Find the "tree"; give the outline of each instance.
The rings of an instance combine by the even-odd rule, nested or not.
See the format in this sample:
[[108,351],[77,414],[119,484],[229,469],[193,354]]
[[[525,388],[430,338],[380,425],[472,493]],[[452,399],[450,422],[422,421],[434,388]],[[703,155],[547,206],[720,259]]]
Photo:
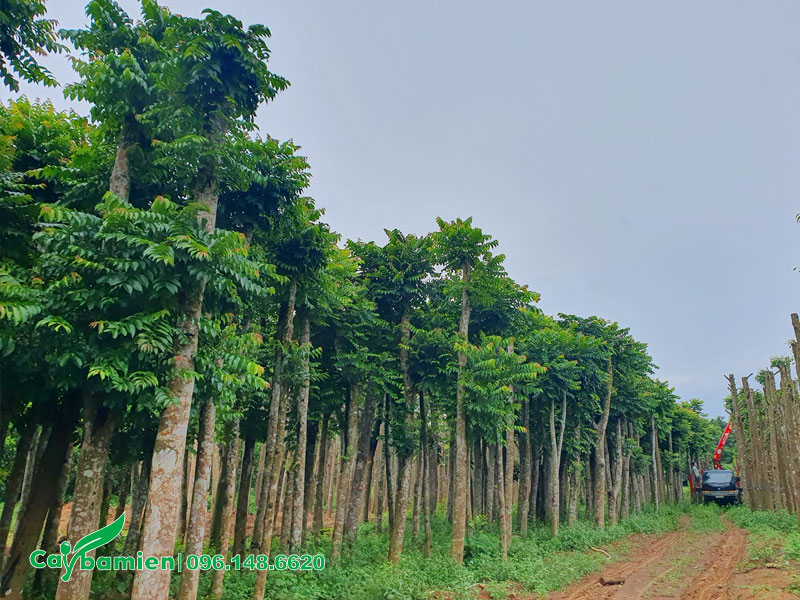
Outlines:
[[[350,243],[350,247],[361,259],[360,271],[365,278],[368,292],[375,303],[380,317],[394,330],[393,340],[390,344],[395,346],[402,378],[403,400],[402,404],[391,403],[391,422],[391,442],[398,456],[397,493],[394,502],[394,515],[390,522],[389,560],[396,563],[401,555],[411,490],[410,486],[412,462],[416,447],[413,424],[417,401],[417,388],[409,358],[409,352],[412,336],[412,320],[418,322],[418,315],[426,300],[427,280],[435,271],[432,238],[401,234],[398,230],[385,230],[389,240],[385,246],[379,247],[373,243],[365,244]],[[354,514],[360,510],[360,500],[356,500]],[[390,442],[388,435],[385,443]]]
[[[187,149],[197,169],[193,200],[203,209],[196,214],[207,236],[214,235],[218,205],[219,168],[233,157],[225,155],[221,142],[240,125],[251,123],[258,105],[286,87],[287,82],[269,71],[266,64],[270,52],[264,41],[270,30],[257,24],[245,30],[240,21],[215,11],[205,10],[205,19],[184,19],[174,25],[165,36],[165,46],[175,49],[161,71],[160,82],[169,96],[152,112],[156,116],[172,116],[170,122],[179,135],[171,145],[177,159]],[[194,386],[194,358],[197,351],[198,335],[197,323],[202,311],[206,280],[189,277],[183,280],[186,286],[181,302],[178,341],[174,353],[175,375],[168,384],[170,395],[177,400],[162,411],[152,462],[149,501],[144,524],[142,547],[146,555],[167,556],[173,551],[178,514],[173,499],[180,488],[180,473]],[[134,578],[132,599],[167,598],[170,571],[140,571]]]
[[[492,266],[491,249],[497,246],[497,242],[477,228],[472,227],[471,217],[465,220],[457,219],[451,223],[437,217],[439,231],[434,234],[437,247],[438,261],[445,266],[450,275],[450,292],[460,295],[461,305],[458,333],[462,344],[468,341],[471,308],[470,303],[471,279],[473,270],[480,266]],[[466,511],[468,474],[467,465],[466,417],[464,403],[464,395],[465,387],[463,377],[467,358],[465,352],[458,351],[458,373],[456,386],[455,427],[455,447],[453,499],[453,531],[450,556],[460,563],[463,559],[466,528]]]

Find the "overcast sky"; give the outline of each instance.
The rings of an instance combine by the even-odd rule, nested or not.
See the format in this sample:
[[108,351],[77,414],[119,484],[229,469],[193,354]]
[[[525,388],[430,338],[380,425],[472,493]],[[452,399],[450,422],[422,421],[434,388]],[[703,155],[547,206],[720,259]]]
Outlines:
[[[311,193],[326,210],[326,220],[345,237],[382,240],[384,226],[422,234],[435,228],[435,218],[474,217],[474,223],[498,239],[511,276],[542,294],[541,306],[549,313],[597,314],[630,327],[634,336],[648,343],[662,378],[668,379],[682,398],[700,397],[711,415],[723,414],[724,374],[744,375],[766,366],[770,356],[788,353],[791,312],[800,310],[796,213],[800,212],[800,8],[797,2],[493,2],[437,1],[368,2],[217,0],[162,0],[176,12],[194,16],[206,5],[272,29],[272,70],[290,79],[292,87],[259,113],[261,132],[300,143],[314,170]],[[49,0],[50,14],[65,28],[83,25],[83,1]],[[73,79],[66,59],[46,60],[62,84]],[[28,95],[53,97],[59,107],[68,106],[57,91],[25,86]],[[119,0],[132,16],[138,16],[136,1]]]

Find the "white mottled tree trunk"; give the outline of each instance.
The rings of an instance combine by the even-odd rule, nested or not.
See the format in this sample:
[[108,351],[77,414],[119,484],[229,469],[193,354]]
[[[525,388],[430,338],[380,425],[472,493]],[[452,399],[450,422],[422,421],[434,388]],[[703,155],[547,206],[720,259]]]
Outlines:
[[305,475],[308,425],[307,421],[310,386],[310,324],[308,315],[304,314],[302,322],[302,329],[300,342],[303,349],[302,368],[303,372],[302,381],[297,404],[297,445],[294,456],[295,465],[294,474],[294,497],[289,500],[293,503],[289,548],[290,552],[299,549],[302,541],[302,537],[305,521]]
[[[185,284],[190,288],[184,290],[183,317],[178,325],[182,332],[182,340],[178,345],[173,358],[176,374],[168,385],[171,395],[175,400],[164,409],[160,417],[152,458],[148,499],[142,535],[142,551],[144,556],[164,557],[173,555],[180,513],[180,502],[175,501],[181,494],[183,461],[195,382],[194,377],[184,375],[195,371],[195,357],[198,347],[198,322],[201,316],[205,285],[204,280]],[[168,600],[171,571],[158,569],[137,571],[134,578],[131,600]],[[206,206],[206,210],[198,215],[208,232],[213,232],[215,228],[218,200],[217,183],[212,179],[200,188],[195,201]]]
[[[212,400],[208,399],[202,406],[200,417],[200,428],[198,434],[198,448],[189,521],[186,533],[186,544],[185,551],[186,555],[202,553],[206,524],[208,498],[211,475],[211,459],[214,445],[216,408]],[[197,596],[198,585],[200,570],[185,570],[182,575],[178,596],[178,600],[195,600]]]

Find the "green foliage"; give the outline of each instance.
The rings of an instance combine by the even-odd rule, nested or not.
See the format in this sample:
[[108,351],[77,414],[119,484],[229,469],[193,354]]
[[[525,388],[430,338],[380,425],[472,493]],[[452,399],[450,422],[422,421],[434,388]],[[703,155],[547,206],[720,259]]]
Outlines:
[[[537,363],[527,361],[525,356],[514,353],[511,340],[495,336],[483,336],[477,346],[461,341],[456,342],[456,349],[467,355],[467,364],[463,374],[463,381],[469,395],[466,405],[467,417],[473,428],[479,431],[484,439],[495,441],[513,424],[515,415],[519,408],[519,402],[513,402],[512,391],[531,385],[539,375],[545,372],[545,367]],[[450,367],[451,372],[455,372],[458,364],[452,363]]]
[[[243,437],[265,439],[272,377],[289,392],[287,442],[291,450],[297,443],[297,393],[310,379],[309,432],[326,420],[339,435],[355,389],[376,406],[384,428],[383,441],[402,460],[418,452],[423,422],[437,444],[453,433],[457,381],[463,389],[469,443],[503,444],[506,431],[528,432],[541,443],[552,407],[565,402],[566,452],[569,473],[581,472],[580,456],[596,443],[592,431],[608,406],[613,423],[628,418],[634,431],[609,429],[612,443],[620,440],[637,473],[651,466],[648,434],[651,417],[660,431],[663,464],[684,469],[684,455],[701,456],[712,450],[716,425],[705,418],[697,401],[680,406],[670,385],[652,377],[655,368],[645,344],[634,339],[627,328],[596,316],[546,315],[535,306],[539,295],[509,277],[497,241],[467,220],[437,220],[438,230],[419,236],[387,228],[385,242],[341,241],[322,219],[324,212],[306,192],[312,174],[298,144],[254,134],[255,111],[289,84],[269,69],[268,29],[207,9],[199,19],[174,14],[153,0],[142,0],[140,19],[132,19],[115,0],[89,0],[87,28],[60,32],[80,53],[72,61],[80,80],[66,88],[68,98],[89,101],[91,120],[22,99],[0,106],[0,350],[3,381],[12,381],[7,402],[11,441],[28,425],[46,422],[55,404],[77,409],[80,396],[96,397],[120,419],[108,454],[114,478],[153,451],[159,413],[172,401],[171,384],[184,378],[195,383],[187,441],[196,435],[198,407],[208,401],[217,405],[218,435],[228,436],[230,420],[239,418]],[[352,551],[321,573],[270,573],[267,594],[273,598],[427,598],[434,589],[453,597],[474,597],[479,579],[495,595],[511,580],[541,594],[599,567],[605,559],[586,550],[632,533],[657,533],[676,527],[684,507],[662,507],[603,530],[582,521],[563,530],[557,539],[537,524],[527,536],[514,538],[507,562],[499,559],[498,525],[475,514],[463,565],[449,558],[451,528],[442,515],[435,515],[432,555],[424,559],[409,533],[399,565],[385,564],[387,538],[364,525]],[[25,3],[31,25],[15,39],[30,50],[57,49],[40,1]],[[251,598],[253,573],[228,573],[224,598]],[[124,593],[126,582],[98,572],[93,591],[99,598]],[[53,81],[26,55],[10,65],[19,75]],[[115,177],[126,178],[122,199],[107,191],[113,164]],[[705,527],[719,527],[719,512],[697,507]],[[310,345],[299,340],[304,324],[310,324]],[[308,551],[331,551],[326,537]],[[201,596],[209,593],[210,576],[202,575]],[[283,337],[283,323],[294,325],[294,335]],[[295,292],[295,314],[289,314],[290,290]],[[4,475],[10,458],[3,452],[0,475]],[[378,420],[367,428],[378,436]],[[671,430],[673,453],[665,448]]]
[[13,91],[19,91],[19,79],[31,82],[39,82],[49,87],[57,84],[49,71],[37,63],[35,55],[41,55],[47,52],[59,52],[65,47],[57,42],[55,31],[56,24],[53,20],[41,18],[46,12],[45,0],[4,0],[0,7],[0,74],[5,85]]
[[154,62],[165,57],[166,48],[160,43],[164,31],[174,20],[168,12],[159,8],[153,1],[142,2],[144,20],[136,24],[114,0],[90,0],[85,9],[90,21],[88,29],[60,31],[61,36],[82,51],[83,58],[72,57],[72,65],[81,80],[64,88],[67,98],[86,100],[91,104],[91,117],[115,141],[122,132],[132,141],[138,141],[138,116],[155,101],[156,92],[151,69]]
[[73,153],[80,147],[86,145],[91,131],[85,119],[72,112],[64,113],[56,111],[50,101],[31,102],[24,97],[0,105],[0,220],[3,224],[3,234],[0,238],[0,260],[10,260],[23,265],[29,265],[31,261],[31,238],[40,202],[56,202],[65,187],[59,182],[50,180],[46,175],[47,170],[58,167],[64,168],[69,166]]

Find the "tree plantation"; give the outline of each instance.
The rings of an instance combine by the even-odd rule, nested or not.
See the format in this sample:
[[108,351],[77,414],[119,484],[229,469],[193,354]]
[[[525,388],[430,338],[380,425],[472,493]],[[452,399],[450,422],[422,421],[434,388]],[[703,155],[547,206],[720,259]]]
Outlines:
[[[800,530],[800,394],[798,384],[800,377],[800,321],[797,314],[791,314],[791,320],[794,330],[795,339],[790,342],[792,357],[773,357],[768,368],[759,371],[755,378],[763,390],[752,389],[749,384],[752,374],[741,377],[741,388],[733,374],[727,375],[730,394],[728,400],[736,434],[741,441],[741,449],[738,454],[743,483],[745,503],[755,510],[769,511],[785,509],[797,515]],[[798,379],[792,377],[792,362]],[[780,384],[776,384],[776,370]]]
[[[520,573],[545,569],[533,552],[583,551],[625,535],[677,526],[680,511],[690,510],[685,485],[694,464],[710,470],[713,451],[727,423],[706,417],[700,400],[681,401],[668,382],[657,379],[648,347],[623,325],[594,315],[544,314],[537,293],[508,276],[497,240],[470,218],[437,219],[426,234],[387,227],[377,241],[344,240],[324,222],[324,210],[307,193],[312,171],[298,144],[256,130],[254,115],[291,84],[270,69],[269,29],[209,9],[197,17],[180,16],[151,0],[140,0],[141,15],[127,15],[114,0],[90,0],[85,29],[56,31],[41,1],[12,0],[0,12],[12,25],[14,45],[0,44],[0,69],[8,91],[21,79],[56,84],[35,59],[43,52],[71,51],[77,82],[52,92],[89,103],[89,115],[57,111],[49,101],[17,96],[0,106],[0,502],[0,596],[13,599],[367,598],[423,598],[438,590],[466,594],[478,577],[546,590]],[[740,469],[746,504],[754,510],[800,513],[800,324],[795,314],[793,352],[752,377],[728,378],[734,434],[722,462]],[[314,569],[74,569],[34,569],[29,558],[37,548],[54,555],[124,516],[124,529],[113,541],[85,553],[91,557],[221,555],[228,566],[252,556],[320,556]],[[586,565],[558,580],[560,586],[588,571]]]

